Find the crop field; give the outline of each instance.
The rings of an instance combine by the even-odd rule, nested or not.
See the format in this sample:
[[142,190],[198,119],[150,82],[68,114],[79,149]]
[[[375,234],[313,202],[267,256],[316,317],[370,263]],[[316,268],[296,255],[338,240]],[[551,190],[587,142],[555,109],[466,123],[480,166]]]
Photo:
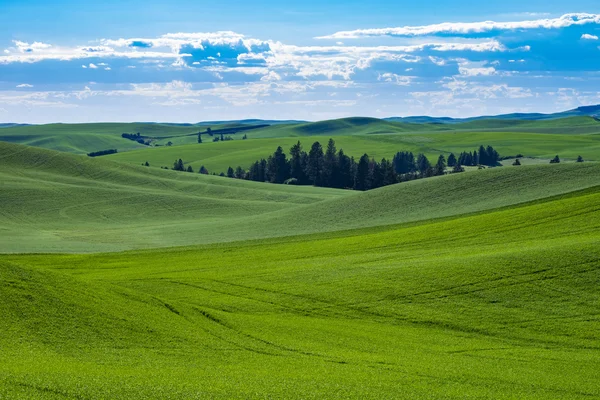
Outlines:
[[[600,135],[568,135],[504,132],[443,132],[424,134],[388,134],[345,136],[331,136],[336,142],[337,149],[342,148],[346,154],[359,158],[365,153],[379,160],[383,158],[392,159],[397,151],[411,151],[415,154],[421,152],[434,161],[440,154],[449,155],[452,151],[456,155],[463,151],[473,151],[481,145],[491,145],[504,156],[515,156],[519,154],[529,157],[539,158],[547,161],[558,154],[562,159],[574,161],[580,154],[587,160],[600,160]],[[105,158],[140,165],[148,161],[151,167],[172,167],[175,160],[181,158],[186,166],[191,165],[196,173],[203,164],[211,172],[225,172],[229,166],[234,168],[239,165],[247,169],[254,161],[270,156],[279,145],[287,152],[291,146],[300,141],[307,152],[314,141],[319,141],[325,149],[329,136],[316,137],[310,136],[301,138],[293,137],[283,138],[236,140],[214,143],[193,144],[178,146],[151,148],[114,154]]]
[[[197,125],[139,124],[98,124],[12,127],[0,128],[0,399],[265,399],[269,398],[444,399],[600,399],[600,143],[593,118],[577,117],[554,121],[475,121],[458,124],[411,124],[361,118],[311,123],[284,123],[248,131],[248,140],[195,143]],[[300,139],[306,151],[316,139],[325,145],[330,136],[348,154],[391,158],[396,151],[424,152],[430,159],[491,144],[503,156],[525,155],[520,167],[505,159],[502,166],[399,183],[364,192],[257,182],[198,174],[201,164],[216,173],[269,156],[280,145],[286,150]],[[145,146],[119,136],[126,132],[165,137],[173,146]],[[93,158],[82,155],[101,146],[120,149],[118,154]],[[194,168],[194,173],[165,170],[179,157]],[[548,164],[556,153],[564,162]],[[227,129],[242,126],[234,123],[219,125]],[[573,162],[581,154],[586,162]]]
[[342,397],[351,398],[591,398],[600,396],[597,372],[600,367],[600,330],[598,281],[600,277],[599,190],[598,186],[570,195],[479,214],[373,231],[241,242],[206,246],[92,255],[7,255],[0,258],[1,321],[0,396],[7,398],[128,398],[137,397],[186,398]]

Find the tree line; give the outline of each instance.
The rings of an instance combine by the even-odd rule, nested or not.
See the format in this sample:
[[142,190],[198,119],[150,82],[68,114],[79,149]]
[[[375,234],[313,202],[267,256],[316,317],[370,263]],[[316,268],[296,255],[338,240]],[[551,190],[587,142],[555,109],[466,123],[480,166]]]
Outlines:
[[476,166],[474,157],[479,162],[483,161],[487,165],[496,165],[500,155],[490,146],[483,146],[471,153],[461,153],[457,159],[454,154],[450,154],[447,161],[444,155],[439,155],[434,164],[422,153],[416,156],[411,152],[397,152],[391,160],[383,158],[380,162],[365,154],[357,160],[345,154],[343,149],[337,150],[334,140],[330,138],[325,151],[318,141],[313,143],[309,151],[305,152],[299,141],[291,147],[289,159],[281,147],[266,159],[256,160],[247,171],[239,165],[236,169],[229,167],[226,176],[234,178],[265,182],[315,186],[361,190],[368,190],[400,182],[446,174],[446,167],[451,167],[451,173],[464,172],[463,161]]
[[92,157],[102,156],[106,155],[113,154],[117,153],[117,149],[107,149],[109,150],[104,150],[87,153],[87,156]]

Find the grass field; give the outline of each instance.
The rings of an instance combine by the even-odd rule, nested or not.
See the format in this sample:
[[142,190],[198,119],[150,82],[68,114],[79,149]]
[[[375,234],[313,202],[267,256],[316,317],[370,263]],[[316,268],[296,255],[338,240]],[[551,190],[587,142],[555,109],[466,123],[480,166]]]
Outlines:
[[[169,131],[175,146],[135,149],[136,143],[119,137],[133,126],[101,124],[91,133],[84,124],[65,135],[64,126],[45,134],[37,127],[1,128],[0,149],[0,399],[145,399],[264,398],[535,399],[600,399],[600,162],[600,136],[562,120],[571,132],[405,131],[384,132],[396,126],[359,118],[316,124],[283,124],[263,129],[266,138],[185,145],[186,130],[198,131],[198,127],[154,124],[157,132]],[[493,168],[412,181],[365,192],[261,183],[161,169],[180,157],[197,171],[202,164],[214,173],[270,155],[279,144],[287,149],[300,138],[306,150],[317,139],[325,144],[330,135],[348,154],[387,157],[402,149],[434,156],[492,145],[503,155],[525,154],[524,165]],[[77,155],[105,140],[128,143],[131,151],[95,158]],[[4,140],[24,128],[40,135],[30,139]],[[547,164],[556,153],[569,162],[581,154],[587,162]]]
[[597,290],[600,269],[598,205],[600,201],[600,186],[570,195],[479,214],[372,231],[243,242],[207,246],[93,255],[7,255],[0,257],[0,311],[4,317],[0,320],[0,396],[7,398],[342,398],[557,398],[570,399],[600,397],[597,372],[600,368],[600,296]]
[[[490,119],[452,124],[444,124],[393,122],[371,118],[348,118],[308,123],[274,123],[267,127],[231,134],[235,141],[241,140],[245,132],[251,140],[258,139],[291,138],[280,143],[288,145],[296,138],[308,142],[314,140],[308,137],[318,137],[322,140],[326,140],[330,137],[345,137],[349,136],[368,141],[370,136],[377,135],[391,136],[402,142],[402,137],[406,134],[423,134],[428,138],[433,133],[445,134],[470,132],[478,136],[484,133],[497,133],[493,137],[511,136],[515,133],[537,133],[562,135],[592,135],[600,133],[600,122],[590,117],[572,117],[543,121],[511,120],[496,120]],[[141,123],[98,123],[94,124],[65,124],[33,125],[9,127],[0,129],[0,141],[16,143],[79,154],[114,148],[121,152],[139,149],[153,150],[145,146],[121,137],[121,133],[137,133],[152,138],[152,145],[166,146],[170,142],[175,146],[197,144],[197,132],[206,130],[206,125]],[[249,123],[220,123],[212,125],[213,130],[258,125],[260,121]],[[204,134],[205,144],[211,144],[212,138]],[[568,148],[570,143],[557,149]]]
[[319,188],[268,184],[115,163],[105,157],[95,159],[17,145],[3,144],[0,148],[0,174],[3,184],[0,202],[4,205],[0,211],[3,239],[0,248],[1,252],[89,252],[177,246],[334,231],[412,222],[486,210],[562,194],[600,184],[600,164],[594,163],[508,167],[477,171],[467,174],[415,181],[365,193]]
[[[587,160],[600,160],[600,135],[568,135],[502,132],[441,132],[439,133],[359,135],[353,136],[333,136],[338,148],[342,148],[346,154],[359,158],[365,153],[379,160],[384,157],[391,159],[396,152],[403,151],[423,152],[433,161],[441,154],[448,155],[452,152],[457,155],[463,151],[473,151],[481,145],[491,145],[504,156],[513,156],[518,154],[548,160],[558,154],[562,159],[575,160],[579,154]],[[318,137],[258,139],[184,145],[180,146],[151,148],[105,156],[108,159],[140,165],[148,161],[152,167],[172,167],[174,161],[180,158],[197,172],[202,164],[211,172],[226,172],[229,166],[235,167],[239,165],[247,169],[254,161],[270,156],[279,145],[287,152],[299,139],[307,152],[314,141],[319,141],[325,149],[329,136]]]

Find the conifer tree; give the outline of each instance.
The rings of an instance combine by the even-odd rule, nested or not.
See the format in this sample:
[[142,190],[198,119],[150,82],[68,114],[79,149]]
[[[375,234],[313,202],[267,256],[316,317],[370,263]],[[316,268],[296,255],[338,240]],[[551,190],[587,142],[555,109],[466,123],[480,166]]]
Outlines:
[[448,157],[447,163],[448,167],[454,167],[456,165],[457,161],[455,156],[452,152]]
[[308,154],[308,157],[306,169],[306,173],[308,177],[311,184],[317,186],[322,186],[322,176],[324,160],[324,156],[322,147],[319,142],[314,142]]
[[444,155],[440,155],[434,168],[434,175],[438,176],[439,175],[443,175],[445,174],[446,162]]
[[234,171],[232,167],[229,167],[227,171],[227,175],[225,175],[229,178],[234,178]]
[[337,151],[334,140],[330,138],[328,144],[324,157],[323,170],[323,185],[327,187],[337,187],[338,175],[338,168]]
[[367,154],[364,154],[360,159],[356,168],[354,180],[354,189],[357,190],[363,190],[361,191],[367,190],[367,182],[369,171],[369,159]]

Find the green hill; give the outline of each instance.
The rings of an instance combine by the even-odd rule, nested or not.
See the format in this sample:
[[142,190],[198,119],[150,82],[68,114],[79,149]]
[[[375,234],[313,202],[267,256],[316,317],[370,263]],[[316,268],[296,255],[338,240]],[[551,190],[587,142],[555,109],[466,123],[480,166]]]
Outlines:
[[17,145],[0,144],[0,174],[3,184],[0,200],[1,252],[88,252],[176,246],[203,243],[212,243],[353,229],[419,221],[481,211],[540,199],[600,185],[600,164],[594,163],[506,167],[403,183],[364,193],[350,191],[266,184],[110,162],[106,157],[94,159]]
[[[385,229],[359,231],[342,235],[321,235],[170,249],[89,255],[0,255],[0,398],[112,398],[400,398],[579,399],[600,397],[597,373],[600,367],[600,326],[597,283],[600,276],[600,219],[598,213],[600,186],[583,178],[594,176],[597,166],[561,165],[551,172],[551,166],[504,169],[421,181],[460,190],[420,210],[423,217],[432,216],[446,200],[462,196],[464,204],[478,192],[481,199],[492,188],[467,182],[491,174],[512,174],[488,182],[502,182],[509,197],[516,198],[538,180],[550,175],[564,184],[580,179],[571,189],[594,186],[565,196],[479,214]],[[370,211],[393,190],[401,196],[404,184],[352,196],[356,204]],[[564,191],[539,183],[537,197]],[[426,200],[434,195],[421,188],[420,195]],[[365,212],[345,214],[370,219]]]
[[148,148],[105,156],[108,159],[139,165],[148,161],[152,167],[172,167],[174,161],[180,158],[197,171],[203,164],[211,172],[225,172],[229,166],[241,166],[247,169],[254,161],[270,156],[279,145],[286,151],[299,140],[307,152],[314,141],[319,141],[325,149],[329,137],[334,137],[338,149],[342,147],[345,153],[358,158],[366,153],[379,160],[384,157],[391,159],[397,151],[412,151],[416,153],[423,152],[433,161],[441,154],[449,155],[450,151],[457,155],[463,151],[473,151],[481,145],[491,145],[504,156],[513,156],[519,154],[548,160],[558,154],[563,159],[575,160],[579,154],[587,160],[600,160],[600,135],[568,135],[507,132],[478,132],[457,132],[386,134],[343,136],[318,136],[241,140],[237,140],[215,143],[210,142],[168,147]]

